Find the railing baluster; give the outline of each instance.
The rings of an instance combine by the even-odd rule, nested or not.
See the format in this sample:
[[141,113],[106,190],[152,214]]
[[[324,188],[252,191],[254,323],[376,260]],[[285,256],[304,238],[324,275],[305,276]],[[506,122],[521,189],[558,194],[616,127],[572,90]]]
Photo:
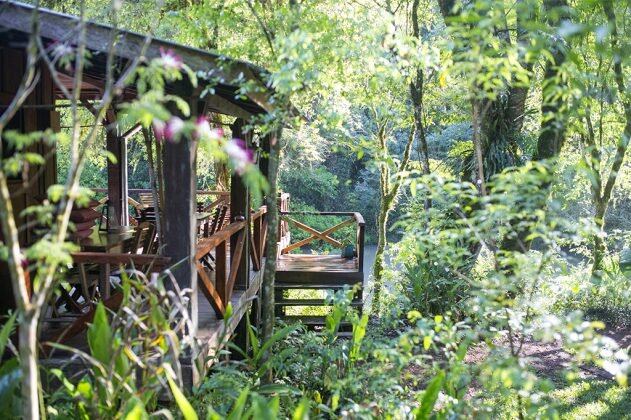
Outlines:
[[228,296],[228,292],[226,286],[226,268],[227,252],[226,241],[224,240],[218,244],[215,250],[216,266],[216,272],[215,283],[218,293],[224,304],[224,308],[227,305],[229,297]]
[[239,268],[240,262],[244,247],[245,243],[245,238],[246,226],[241,231],[240,229],[235,245],[235,249],[232,258],[229,277],[227,283],[226,290],[227,294],[227,298],[226,305],[230,298],[234,287]]

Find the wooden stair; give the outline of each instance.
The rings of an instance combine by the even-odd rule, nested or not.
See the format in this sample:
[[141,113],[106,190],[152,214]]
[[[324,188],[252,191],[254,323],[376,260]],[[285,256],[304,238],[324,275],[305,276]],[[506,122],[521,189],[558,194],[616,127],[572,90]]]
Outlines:
[[[316,298],[310,297],[304,298],[288,297],[293,291],[302,290],[311,290],[315,291],[324,290],[331,290],[336,291],[344,289],[346,287],[352,287],[358,282],[351,280],[347,282],[338,282],[334,284],[321,282],[316,283],[308,282],[285,282],[277,281],[275,284],[275,315],[287,322],[301,322],[308,328],[314,330],[321,329],[325,324],[325,319],[326,315],[319,316],[311,315],[295,315],[287,314],[287,308],[302,308],[306,309],[331,307],[331,304],[327,302],[324,298]],[[350,305],[361,312],[363,304],[363,295],[361,287],[356,293]],[[340,333],[350,332],[351,324],[344,321],[340,327]]]
[[[351,306],[361,311],[363,303],[363,285],[364,235],[365,223],[361,214],[354,212],[291,212],[288,208],[288,201],[281,196],[279,206],[281,213],[279,228],[279,252],[276,264],[275,293],[275,315],[288,321],[301,321],[310,328],[317,329],[324,325],[327,311],[323,309],[331,305],[315,293],[303,293],[296,295],[298,290],[313,291],[332,290],[336,291],[345,288],[354,288],[358,285]],[[293,253],[306,250],[310,243],[317,240],[325,242],[338,250],[331,253],[314,254],[310,253]],[[326,223],[327,228],[315,228],[306,224],[301,217],[305,216],[329,218],[330,223]],[[306,238],[291,242],[290,225],[308,234]],[[345,241],[332,235],[336,232],[340,233],[347,229]],[[353,232],[352,226],[355,226],[354,239],[349,239],[349,231]],[[313,316],[313,312],[324,315]],[[351,327],[343,324],[342,328]],[[306,308],[302,312],[298,308]]]

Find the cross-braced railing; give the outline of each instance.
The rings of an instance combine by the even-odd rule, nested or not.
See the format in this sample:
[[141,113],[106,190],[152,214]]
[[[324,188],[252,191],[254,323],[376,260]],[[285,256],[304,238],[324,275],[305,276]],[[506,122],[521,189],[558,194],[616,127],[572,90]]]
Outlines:
[[[332,234],[348,226],[357,225],[354,248],[356,257],[358,261],[358,270],[363,272],[364,248],[365,222],[361,214],[356,212],[299,212],[281,211],[281,220],[296,227],[301,230],[306,232],[311,236],[286,245],[280,251],[281,254],[287,254],[294,250],[299,249],[317,240],[320,240],[331,245],[336,248],[344,248],[345,244],[341,241],[333,237]],[[326,216],[339,218],[343,216],[348,218],[334,225],[323,230],[318,230],[300,221],[296,220],[295,216],[299,215],[308,216]]]

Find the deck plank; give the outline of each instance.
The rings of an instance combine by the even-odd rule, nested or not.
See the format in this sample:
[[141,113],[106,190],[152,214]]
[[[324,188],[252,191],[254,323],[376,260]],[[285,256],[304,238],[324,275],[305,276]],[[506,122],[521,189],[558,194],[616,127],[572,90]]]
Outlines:
[[322,272],[326,273],[331,272],[337,272],[341,273],[348,272],[358,272],[358,258],[347,259],[337,255],[293,254],[282,254],[277,261],[277,271],[281,272],[285,271]]

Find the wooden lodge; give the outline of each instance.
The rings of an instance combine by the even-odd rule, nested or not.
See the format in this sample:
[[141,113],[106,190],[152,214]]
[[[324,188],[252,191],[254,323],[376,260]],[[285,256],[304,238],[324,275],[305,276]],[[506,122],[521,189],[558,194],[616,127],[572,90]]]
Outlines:
[[[151,191],[135,191],[128,188],[127,141],[141,129],[139,125],[122,128],[117,124],[115,109],[110,109],[104,124],[107,151],[117,158],[107,164],[107,189],[103,191],[107,231],[96,230],[78,242],[82,250],[73,254],[74,264],[98,266],[100,271],[94,287],[81,283],[61,297],[61,305],[72,311],[77,292],[85,300],[100,299],[113,308],[120,303],[120,295],[110,283],[111,273],[127,265],[144,266],[151,263],[154,271],[169,267],[181,289],[193,289],[190,310],[194,334],[203,344],[199,352],[182,361],[185,380],[190,384],[198,383],[208,366],[209,356],[217,350],[219,337],[235,335],[245,343],[243,315],[250,310],[256,323],[259,293],[266,253],[267,211],[266,207],[252,208],[249,191],[238,175],[232,174],[229,192],[198,191],[196,179],[196,144],[194,140],[164,143],[160,158],[163,175],[164,202],[157,204],[161,209],[164,244],[156,251],[148,237],[155,234],[150,222],[154,204],[147,196]],[[321,217],[333,217],[340,222],[322,232],[299,221],[289,208],[289,197],[284,194],[278,197],[282,219],[279,231],[279,256],[277,266],[277,314],[282,315],[285,307],[319,305],[323,303],[310,300],[300,301],[284,297],[287,290],[302,288],[324,289],[363,283],[364,219],[357,213],[321,213]],[[267,175],[269,145],[280,133],[259,135],[256,127],[251,128],[256,117],[275,111],[270,92],[264,88],[264,70],[248,63],[153,38],[144,52],[148,59],[159,57],[161,50],[172,50],[195,72],[211,72],[218,82],[211,93],[204,97],[186,78],[167,86],[168,92],[187,100],[193,116],[228,115],[233,137],[246,139],[248,146],[256,150],[256,161],[263,175]],[[26,49],[31,33],[32,6],[12,1],[0,1],[0,106],[6,107],[13,98],[24,72]],[[59,78],[55,82],[43,62],[39,66],[40,78],[35,88],[7,128],[28,132],[49,129],[60,130],[60,109],[65,99],[59,83],[67,90],[73,90],[72,75],[59,68]],[[84,71],[79,97],[88,111],[102,97],[107,70],[105,54],[114,29],[106,25],[87,22],[84,42],[91,55],[90,64]],[[36,152],[48,157],[42,169],[30,169],[28,188],[23,188],[24,179],[12,180],[10,186],[15,215],[45,198],[48,187],[58,182],[55,149],[38,143]],[[93,317],[93,305],[86,308],[76,307],[72,318],[63,317],[43,324],[41,338],[80,346],[84,330]],[[79,21],[76,17],[39,9],[40,35],[45,45],[74,39]],[[336,230],[356,225],[356,238],[351,257],[296,254],[302,247],[317,239],[339,248],[343,244],[331,236]],[[115,54],[118,73],[142,51],[145,37],[132,32],[118,31]],[[4,312],[13,305],[7,270],[0,264],[0,280],[5,292],[0,295],[0,304]],[[44,362],[54,365],[65,365],[68,355],[53,351]],[[310,234],[307,239],[293,243],[289,234],[290,225]],[[242,95],[239,90],[241,83],[254,83],[262,87],[258,92]],[[24,247],[36,240],[32,229],[22,229],[20,240]],[[119,102],[134,98],[136,93],[133,84],[119,93]],[[229,301],[235,310],[228,326],[222,320]],[[135,252],[140,241],[145,241],[142,254]],[[30,219],[22,217],[19,222],[26,227]],[[199,197],[212,196],[201,206]]]

